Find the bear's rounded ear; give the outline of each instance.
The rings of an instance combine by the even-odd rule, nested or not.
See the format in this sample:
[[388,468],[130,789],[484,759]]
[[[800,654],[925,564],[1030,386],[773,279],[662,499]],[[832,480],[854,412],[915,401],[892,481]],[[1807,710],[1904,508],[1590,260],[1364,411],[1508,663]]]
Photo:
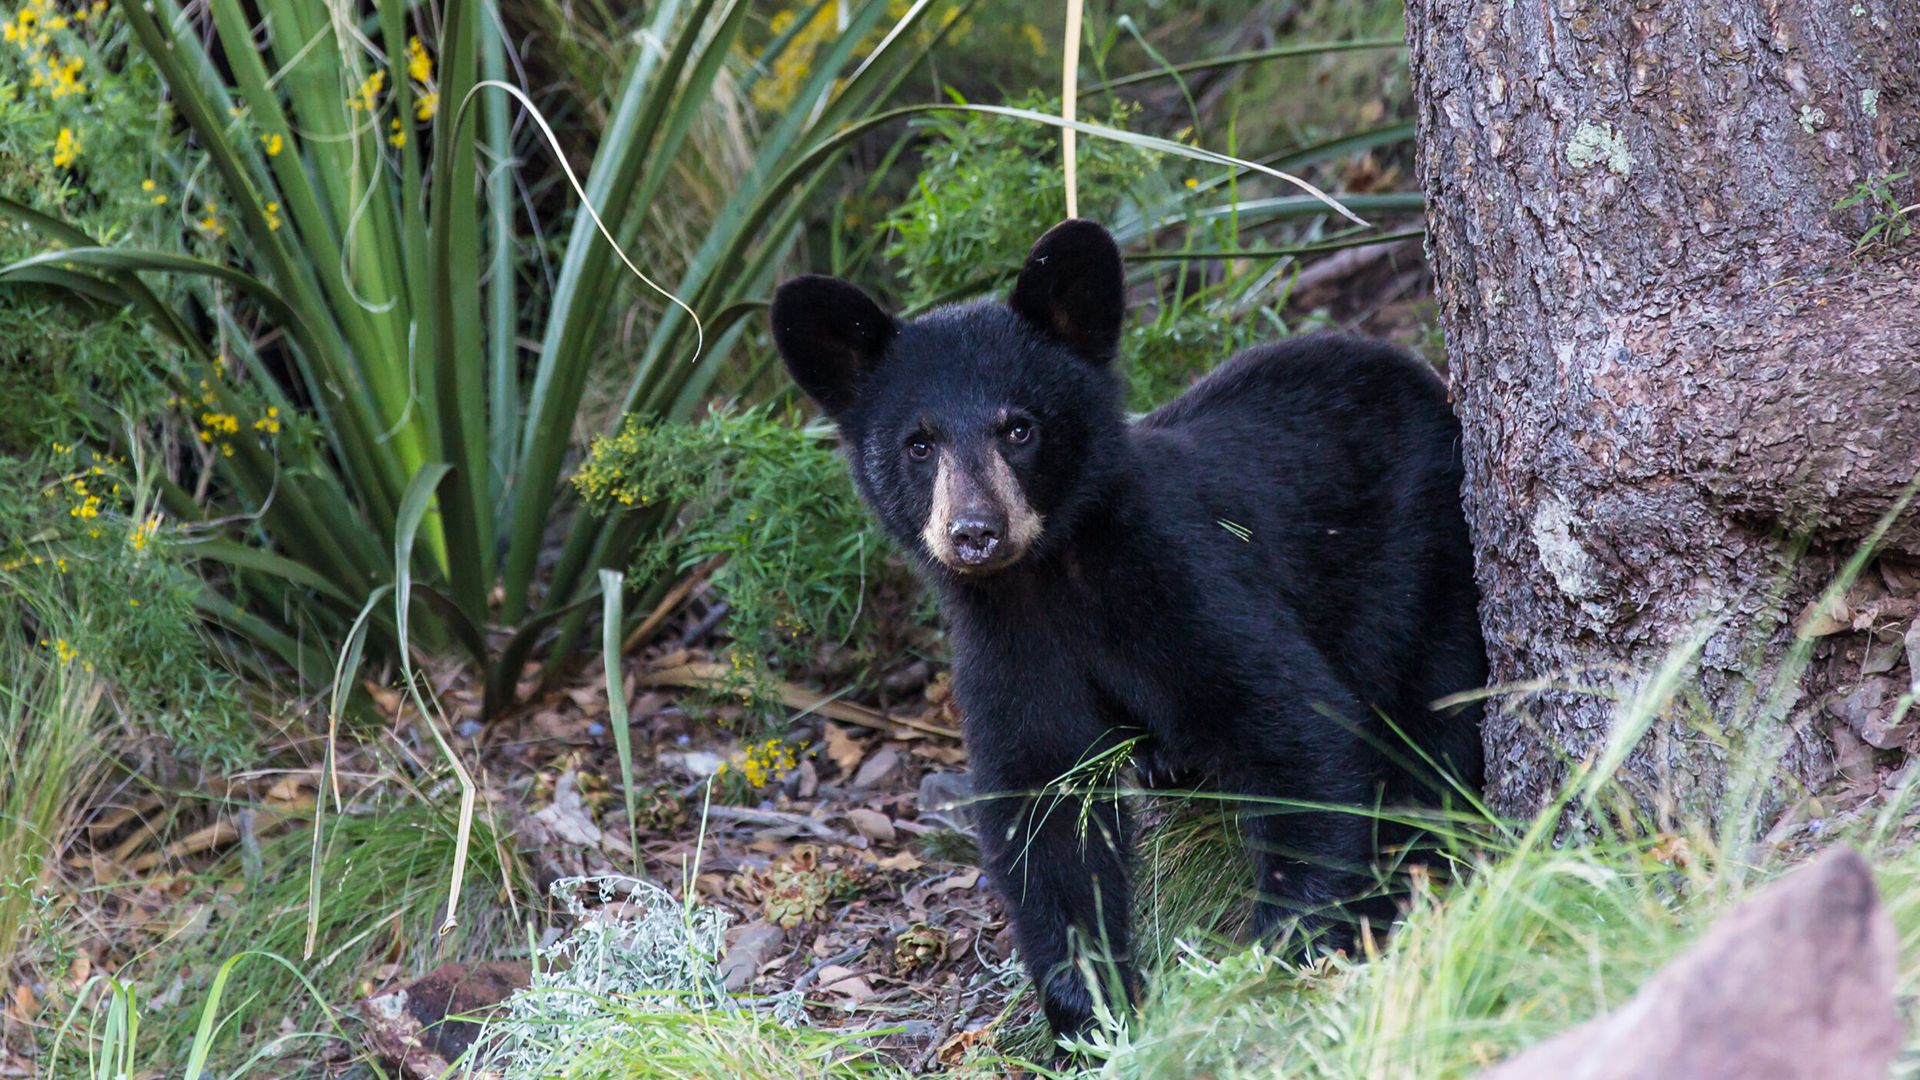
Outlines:
[[1098,223],[1085,219],[1070,219],[1055,226],[1034,243],[1012,292],[1008,306],[1031,324],[1091,362],[1103,364],[1113,360],[1119,342],[1125,311],[1125,278],[1119,249],[1108,232]]
[[859,379],[875,365],[895,334],[895,322],[862,291],[845,281],[821,275],[804,275],[780,285],[771,304],[771,326],[775,343],[794,382],[831,416],[837,416],[853,403]]

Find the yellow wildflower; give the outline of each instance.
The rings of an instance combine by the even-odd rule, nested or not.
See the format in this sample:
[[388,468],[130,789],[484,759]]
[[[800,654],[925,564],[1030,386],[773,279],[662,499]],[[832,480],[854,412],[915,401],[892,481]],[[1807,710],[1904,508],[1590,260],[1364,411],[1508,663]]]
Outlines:
[[386,76],[384,70],[376,70],[363,80],[359,87],[349,98],[349,106],[356,111],[374,111],[378,97],[384,86]]
[[416,36],[409,39],[407,68],[410,78],[419,83],[429,83],[432,78],[432,61],[425,51],[420,39]]
[[283,139],[280,134],[274,133],[260,136],[269,157],[276,157],[283,150]]
[[415,108],[416,120],[425,121],[431,119],[435,114],[439,100],[439,95],[437,91],[428,91],[423,93],[416,99]]
[[52,163],[57,167],[69,166],[80,156],[82,149],[79,138],[69,128],[61,128],[57,138]]
[[265,208],[265,217],[270,231],[278,230],[282,222],[278,214],[280,204],[276,202],[269,202]]
[[1045,37],[1038,27],[1030,23],[1020,26],[1020,32],[1037,55],[1045,55],[1047,51],[1047,43]]
[[391,132],[388,138],[389,143],[396,149],[403,148],[406,144],[408,136],[399,117],[394,117],[391,123]]

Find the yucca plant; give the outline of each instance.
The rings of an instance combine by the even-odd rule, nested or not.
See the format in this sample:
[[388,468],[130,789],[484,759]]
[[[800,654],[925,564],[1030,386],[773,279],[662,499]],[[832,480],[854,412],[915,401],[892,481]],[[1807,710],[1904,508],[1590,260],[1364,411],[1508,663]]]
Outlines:
[[[631,548],[664,520],[660,507],[575,521],[542,578],[539,554],[568,511],[561,474],[618,283],[629,272],[665,299],[617,399],[620,413],[683,420],[705,399],[845,148],[869,133],[931,109],[972,110],[1109,138],[1250,173],[1284,174],[1174,141],[985,104],[887,106],[904,78],[973,0],[866,0],[833,8],[818,0],[775,23],[769,41],[748,50],[749,0],[664,0],[649,16],[584,183],[560,165],[582,201],[550,292],[522,288],[505,165],[515,152],[507,121],[526,96],[506,82],[501,18],[492,0],[451,0],[431,34],[423,11],[398,0],[323,5],[310,0],[216,0],[184,9],[171,0],[117,0],[117,10],[164,83],[222,190],[201,228],[233,232],[234,264],[109,246],[28,207],[0,201],[0,209],[44,233],[55,249],[0,269],[0,281],[33,281],[136,307],[194,360],[176,391],[191,409],[221,479],[210,507],[169,483],[162,492],[196,554],[223,566],[225,586],[201,597],[208,614],[274,652],[313,686],[335,673],[328,649],[356,621],[388,655],[400,655],[406,626],[430,646],[460,645],[487,671],[487,710],[503,705],[538,636],[566,618],[557,657],[587,616],[601,568],[627,565]],[[768,106],[750,162],[704,221],[675,221],[671,290],[648,277],[631,256],[701,146],[689,145],[704,112],[724,96]],[[228,301],[216,317],[217,340],[141,283],[144,271],[193,275],[214,281]],[[1341,209],[1313,188],[1275,208],[1235,199],[1239,216]],[[536,360],[523,372],[515,344],[525,330],[541,342]],[[372,601],[391,586],[420,618]],[[297,417],[310,438],[279,437],[280,419]],[[483,629],[492,623],[514,631],[496,647]]]
[[[189,12],[169,1],[121,2],[117,11],[154,65],[222,191],[203,227],[231,231],[236,265],[106,245],[24,205],[0,207],[47,237],[54,249],[0,269],[0,281],[34,281],[137,307],[197,362],[177,390],[218,452],[219,499],[209,508],[170,484],[165,500],[200,556],[223,564],[229,587],[204,595],[209,614],[271,650],[315,685],[333,671],[328,649],[377,589],[411,575],[421,638],[464,646],[490,670],[488,707],[500,704],[539,632],[597,590],[595,568],[619,560],[649,522],[634,518],[576,530],[546,582],[536,583],[536,560],[566,494],[559,481],[589,371],[600,353],[607,308],[655,203],[694,152],[687,140],[718,91],[776,66],[823,1],[750,56],[743,50],[749,0],[663,0],[646,24],[580,193],[584,199],[543,311],[538,358],[524,373],[516,353],[523,308],[510,189],[495,165],[512,159],[507,119],[526,99],[505,82],[500,16],[491,0],[457,0],[442,7],[436,37],[404,0],[325,5],[308,0],[214,0]],[[622,397],[627,409],[656,417],[683,418],[711,384],[845,141],[821,151],[822,135],[878,109],[941,33],[928,0],[889,17],[887,0],[851,4],[845,31],[783,69],[797,84],[758,142],[753,161],[680,263],[673,307],[649,337]],[[138,276],[149,271],[212,278],[232,299],[216,343],[187,312],[166,307]],[[404,576],[396,565],[396,526],[410,490],[430,503]],[[373,639],[396,648],[399,619],[382,609],[370,620]],[[282,418],[312,416],[315,439],[277,438]],[[496,651],[480,629],[492,622],[520,631]],[[254,346],[254,329],[286,340],[266,358]],[[277,360],[291,377],[268,375]]]

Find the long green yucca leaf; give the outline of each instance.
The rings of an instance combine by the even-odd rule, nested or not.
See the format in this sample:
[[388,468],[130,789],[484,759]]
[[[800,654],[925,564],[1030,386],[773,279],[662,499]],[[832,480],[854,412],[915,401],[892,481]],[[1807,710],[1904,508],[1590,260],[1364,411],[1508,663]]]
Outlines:
[[[202,361],[212,359],[204,344],[190,332],[184,320],[147,288],[133,271],[102,268],[107,275],[165,336],[186,348]],[[9,199],[0,196],[0,214],[14,219],[70,248],[103,247],[95,238],[61,220]]]
[[[518,326],[513,229],[516,208],[513,201],[511,103],[491,97],[483,103],[484,142],[490,161],[485,180],[489,218],[487,317],[488,377],[487,401],[489,466],[488,499],[495,512],[494,530],[497,535],[505,520],[497,515],[504,504],[508,478],[516,472],[521,405],[518,372]],[[482,45],[482,79],[487,81],[506,82],[505,29],[497,0],[485,0]]]
[[[653,149],[645,158],[645,165],[627,203],[635,210],[626,214],[617,234],[623,247],[633,247],[650,217],[649,210],[676,165],[681,146],[709,100],[715,79],[729,59],[751,9],[751,4],[731,0],[720,22],[694,62]],[[602,293],[613,284],[608,282],[602,286]]]
[[[744,291],[763,290],[775,256],[784,250],[793,231],[787,221],[761,235],[752,200],[757,186],[800,150],[806,133],[833,122],[861,103],[863,93],[879,88],[879,98],[892,91],[910,64],[901,66],[888,80],[879,59],[891,56],[906,33],[931,8],[917,3],[899,20],[857,73],[828,101],[836,73],[845,67],[858,43],[883,14],[877,3],[869,2],[855,12],[848,27],[794,99],[796,103],[765,140],[746,181],[722,209],[683,279],[682,291],[694,290],[702,309],[722,308]],[[710,382],[725,348],[711,348],[696,371],[666,360],[678,354],[687,324],[684,313],[671,309],[651,338],[620,411],[676,411]],[[548,604],[570,595],[581,571],[622,555],[626,545],[612,542],[604,522],[570,535],[549,587]],[[787,217],[794,223],[807,194],[825,175],[817,171],[805,190],[789,204]],[[756,239],[762,243],[752,267],[744,274],[735,273],[746,250]],[[826,104],[810,124],[803,103],[825,100]],[[946,27],[914,57],[915,61],[945,34]],[[577,616],[562,633],[568,641],[577,628]]]
[[415,537],[438,488],[455,471],[448,464],[435,462],[423,465],[406,487],[396,519],[393,554],[395,579],[395,620],[402,681],[414,704],[420,723],[424,724],[454,772],[461,789],[460,810],[445,918],[438,932],[443,936],[456,928],[477,788],[460,758],[441,733],[434,713],[420,694],[409,653],[409,614],[413,590],[411,567]]
[[[307,380],[338,397],[341,407],[327,426],[339,452],[349,463],[351,480],[378,526],[389,527],[402,474],[393,454],[383,446],[383,426],[354,353],[327,314],[304,267],[291,256],[267,220],[239,151],[228,139],[224,126],[225,107],[215,110],[214,98],[224,105],[228,98],[203,50],[191,34],[174,33],[154,19],[141,0],[118,0],[128,24],[174,96],[175,106],[196,133],[239,210],[239,219],[257,254],[312,334],[314,351],[302,356],[314,368]],[[282,34],[303,12],[297,1],[290,9],[267,12],[277,31],[269,40],[277,48]],[[316,79],[305,77],[285,81],[296,103],[312,95]],[[314,139],[318,118],[303,116],[302,123],[316,154],[335,149],[327,139]],[[398,431],[392,436],[400,458],[421,456],[407,431]],[[335,178],[327,162],[315,162],[322,181]],[[190,74],[181,58],[195,68]]]
[[1425,229],[1412,229],[1384,234],[1371,233],[1311,244],[1266,249],[1165,251],[1123,254],[1126,261],[1189,261],[1227,259],[1260,259],[1318,254],[1374,244],[1417,238],[1425,235]]
[[261,549],[220,538],[192,539],[176,544],[177,548],[191,557],[204,558],[277,576],[297,586],[312,589],[350,608],[355,600],[325,577],[306,564],[294,561]]
[[[1246,200],[1170,215],[1153,224],[1152,228],[1161,228],[1178,222],[1214,220],[1236,216],[1242,219],[1274,220],[1318,216],[1327,213],[1325,206],[1315,199],[1305,196],[1285,196],[1272,198]],[[1405,192],[1344,196],[1343,202],[1356,211],[1383,213],[1416,212],[1424,208],[1424,198],[1419,192]]]
[[601,569],[599,575],[603,599],[602,650],[609,709],[609,723],[613,730],[621,773],[623,791],[629,824],[629,839],[635,862],[634,871],[637,876],[643,874],[637,828],[637,792],[634,781],[632,742],[621,670],[624,575],[615,570]]
[[[443,565],[455,600],[474,622],[485,618],[487,585],[491,578],[491,515],[481,512],[480,495],[487,490],[488,464],[485,443],[485,404],[477,288],[478,235],[472,183],[455,181],[455,177],[472,178],[475,152],[471,128],[461,123],[465,109],[441,109],[435,118],[428,300],[434,327],[428,352],[432,362],[441,456],[455,466],[441,490],[442,524],[448,548]],[[443,7],[441,92],[464,106],[477,66],[478,0],[452,0]]]
[[44,265],[74,264],[123,271],[147,270],[194,274],[214,278],[237,288],[257,301],[302,345],[313,342],[314,338],[307,324],[274,289],[250,275],[219,263],[169,253],[107,247],[76,247],[41,253],[0,268],[0,281],[17,271]]
[[750,58],[747,74],[740,80],[739,94],[742,99],[751,100],[752,93],[759,81],[771,73],[771,68],[787,50],[798,36],[807,29],[831,0],[812,0],[811,4],[801,11],[788,27],[770,41],[766,47]]
[[324,212],[301,159],[296,134],[280,106],[280,97],[271,90],[269,75],[249,31],[247,20],[237,0],[209,0],[208,9],[213,16],[225,54],[251,119],[266,140],[278,137],[288,150],[269,158],[269,165],[294,234],[305,249],[308,263],[348,339],[356,343],[356,351],[364,352],[370,345],[370,329],[351,289],[341,272],[342,254],[331,220]]
[[590,590],[572,603],[526,619],[502,647],[488,674],[488,700],[496,702],[498,708],[515,704],[515,687],[523,669],[542,635],[557,622],[589,607],[600,595]]
[[[529,390],[519,453],[520,474],[512,498],[511,524],[503,578],[503,618],[512,622],[524,615],[538,551],[550,519],[560,469],[587,373],[591,330],[603,316],[608,262],[612,255],[591,214],[576,217],[552,299],[542,347]],[[627,219],[636,174],[643,164],[674,91],[678,74],[698,39],[703,20],[717,0],[698,0],[691,16],[680,22],[681,0],[665,0],[650,24],[650,41],[673,41],[670,54],[643,47],[623,86],[618,105],[597,150],[586,184],[586,203],[618,226]],[[705,88],[690,85],[685,101],[695,101]]]
[[395,600],[394,622],[403,672],[411,671],[408,656],[409,614],[411,603],[413,549],[417,533],[431,506],[437,489],[453,470],[452,466],[438,461],[422,465],[406,488],[397,514],[393,542],[393,561]]
[[[856,88],[851,81],[837,94],[832,94],[838,73],[844,69],[857,46],[883,14],[881,0],[867,0],[852,13],[847,26],[825,57],[818,59],[813,72],[778,123],[762,138],[761,147],[738,189],[717,214],[700,248],[688,263],[679,288],[697,310],[714,310],[739,297],[727,295],[740,281],[734,274],[751,244],[764,239],[761,229],[776,207],[806,177],[832,160],[847,142],[835,144],[829,152],[809,154],[805,145],[813,132],[836,125],[856,105]],[[659,384],[671,383],[677,391],[686,377],[673,359],[682,352],[687,321],[679,311],[667,311],[650,339],[622,402],[622,413],[633,410],[639,400],[663,401],[674,395]],[[918,5],[908,13],[917,19],[928,9]],[[879,69],[869,66],[863,78],[872,78]],[[815,102],[823,102],[816,117],[813,111]]]
[[[707,286],[714,280],[725,282],[728,269],[741,258],[742,250],[758,237],[758,228],[771,213],[771,204],[786,196],[801,175],[788,164],[817,125],[813,121],[814,103],[823,101],[862,38],[872,29],[882,12],[883,0],[863,0],[825,56],[817,59],[812,72],[782,116],[762,138],[754,160],[733,196],[721,207],[696,254],[688,262],[679,291],[694,298],[695,309],[708,308]],[[629,411],[649,381],[669,376],[660,367],[680,352],[685,320],[679,311],[667,311],[651,337],[623,402],[622,412]],[[822,111],[821,121],[832,124]]]
[[1351,133],[1314,144],[1283,151],[1258,159],[1263,163],[1277,168],[1290,170],[1331,158],[1410,140],[1415,137],[1416,127],[1415,122],[1407,121]]
[[317,686],[329,666],[328,657],[318,649],[305,645],[259,618],[239,608],[208,586],[197,590],[192,599],[193,605],[212,621],[228,627],[235,633],[272,653],[304,681]]
[[1103,83],[1091,85],[1079,91],[1081,97],[1160,79],[1177,77],[1196,72],[1240,65],[1267,60],[1327,54],[1344,51],[1386,48],[1406,48],[1406,41],[1401,38],[1371,38],[1346,41],[1296,44],[1242,52],[1214,58],[1179,64],[1111,79]]
[[132,301],[123,289],[106,280],[51,266],[23,267],[5,275],[0,280],[21,284],[49,285],[99,302],[114,309],[130,306]]

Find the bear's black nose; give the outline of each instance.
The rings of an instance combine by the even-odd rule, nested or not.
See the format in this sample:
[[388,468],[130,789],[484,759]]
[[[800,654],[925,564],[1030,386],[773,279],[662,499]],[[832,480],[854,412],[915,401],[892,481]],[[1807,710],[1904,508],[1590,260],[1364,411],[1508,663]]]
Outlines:
[[948,524],[948,534],[960,559],[967,564],[982,564],[990,559],[999,545],[1005,526],[996,516],[976,512],[959,514]]

